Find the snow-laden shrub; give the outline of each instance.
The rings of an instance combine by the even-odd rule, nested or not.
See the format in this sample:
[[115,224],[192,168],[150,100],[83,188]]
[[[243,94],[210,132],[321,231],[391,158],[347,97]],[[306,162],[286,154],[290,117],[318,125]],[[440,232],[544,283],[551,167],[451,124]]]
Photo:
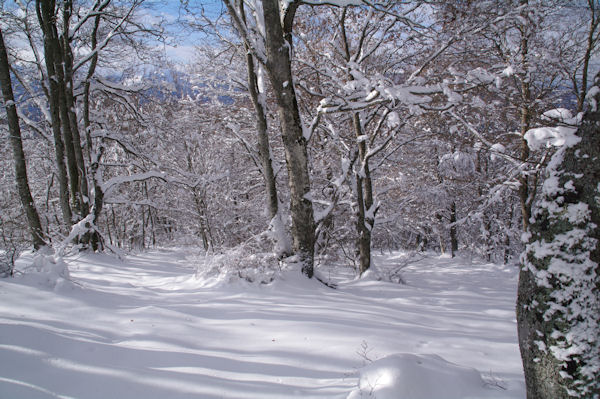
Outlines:
[[23,281],[45,288],[53,289],[57,289],[65,285],[70,279],[70,275],[68,266],[61,257],[40,253],[36,253],[33,258],[31,264],[24,267],[19,270],[19,278]]
[[261,240],[262,235],[260,235],[247,242],[232,248],[223,250],[218,253],[207,253],[199,263],[197,269],[196,277],[200,279],[213,280],[217,283],[228,283],[238,281],[244,281],[252,283],[268,284],[274,280],[277,273],[281,270],[278,257],[275,253],[266,249],[265,247],[271,247],[271,242]]

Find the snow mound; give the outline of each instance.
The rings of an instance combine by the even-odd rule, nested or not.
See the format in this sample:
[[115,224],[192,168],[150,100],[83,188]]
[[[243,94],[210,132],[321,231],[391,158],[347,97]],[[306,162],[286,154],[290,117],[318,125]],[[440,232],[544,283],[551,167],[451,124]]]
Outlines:
[[31,264],[24,268],[18,278],[25,283],[57,291],[66,286],[71,284],[69,270],[67,265],[61,257],[56,257],[52,255],[47,255],[42,253],[34,254]]
[[358,387],[349,394],[347,399],[442,399],[461,399],[485,397],[484,391],[485,383],[478,371],[472,368],[467,368],[451,363],[436,355],[395,354],[375,361],[361,369]]

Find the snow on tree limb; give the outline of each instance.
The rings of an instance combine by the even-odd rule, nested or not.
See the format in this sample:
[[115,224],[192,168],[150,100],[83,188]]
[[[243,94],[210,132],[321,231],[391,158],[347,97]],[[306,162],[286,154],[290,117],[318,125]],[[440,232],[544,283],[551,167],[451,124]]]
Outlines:
[[147,180],[152,178],[156,178],[165,181],[169,180],[168,179],[165,173],[161,171],[147,171],[149,172],[137,173],[127,176],[118,176],[111,178],[104,182],[103,182],[101,186],[104,193],[107,194],[113,189],[117,186],[124,183],[135,182]]

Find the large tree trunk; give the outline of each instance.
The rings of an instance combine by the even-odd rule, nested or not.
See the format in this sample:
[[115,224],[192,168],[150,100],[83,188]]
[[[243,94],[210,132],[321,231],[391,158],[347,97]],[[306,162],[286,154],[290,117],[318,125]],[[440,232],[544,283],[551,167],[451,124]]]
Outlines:
[[58,88],[58,100],[60,119],[60,123],[65,151],[69,181],[69,186],[72,208],[77,215],[75,221],[82,218],[81,201],[79,190],[79,173],[76,160],[73,133],[73,128],[71,124],[67,90],[65,78],[65,68],[64,49],[55,24],[56,16],[53,15],[49,24],[50,29],[54,31],[51,37],[50,42],[51,47],[54,52],[54,66],[56,83]]
[[260,97],[265,95],[259,91],[255,69],[254,57],[248,51],[247,58],[248,82],[250,94],[255,110],[258,142],[258,149],[262,172],[264,178],[267,197],[267,207],[269,214],[269,218],[272,219],[278,216],[278,200],[275,177],[272,165],[270,145],[268,135],[266,113],[264,99]]
[[[272,164],[271,154],[271,150],[268,133],[267,112],[265,93],[260,91],[258,75],[260,66],[256,62],[255,57],[252,53],[247,43],[243,43],[246,53],[247,81],[249,94],[254,107],[257,133],[258,154],[266,191],[266,207],[270,222],[270,228],[273,233],[275,251],[279,257],[289,256],[291,250],[289,240],[279,212],[279,202],[275,176]],[[239,13],[243,23],[246,24],[244,5],[244,1],[239,1],[238,6]]]
[[585,97],[587,93],[589,68],[594,49],[596,46],[596,31],[600,24],[600,20],[598,17],[596,8],[597,2],[595,1],[588,1],[588,9],[590,13],[590,24],[588,29],[588,33],[586,45],[586,50],[584,54],[581,75],[581,86],[578,92],[575,93],[577,97],[577,112],[582,112],[585,101]]
[[[558,150],[550,162],[547,171],[549,175],[543,187],[544,196],[530,226],[531,237],[523,257],[518,290],[517,313],[519,341],[524,367],[528,399],[596,398],[600,393],[600,230],[600,124],[600,112],[595,108],[600,101],[600,94],[597,94],[592,110],[586,113],[577,134],[580,140],[567,140],[567,144]],[[596,85],[600,88],[600,77],[596,77]]]
[[[352,115],[352,119],[354,131],[358,148],[359,163],[360,169],[356,177],[356,197],[357,207],[356,211],[358,236],[356,248],[358,253],[359,271],[361,275],[369,269],[371,265],[371,246],[372,232],[375,222],[375,209],[373,209],[373,189],[369,163],[367,156],[367,146],[366,141],[362,139],[364,134],[359,111]],[[343,8],[342,15],[340,21],[340,27],[344,52],[344,57],[347,64],[351,62],[350,46],[345,26],[347,8]],[[348,73],[348,80],[354,80],[353,74]]]
[[303,134],[303,130],[292,76],[290,54],[291,44],[285,40],[283,29],[281,23],[279,0],[262,0],[266,37],[265,44],[267,56],[266,67],[275,94],[281,126],[283,143],[285,150],[291,201],[290,208],[292,219],[292,231],[294,251],[302,264],[302,272],[310,278],[313,274],[315,227],[312,203],[309,197],[310,191],[310,181],[308,168],[307,141]]
[[[259,158],[261,162],[261,170],[265,183],[267,198],[267,208],[269,215],[269,219],[275,218],[278,214],[278,200],[275,177],[272,165],[271,154],[268,133],[268,126],[266,116],[266,106],[264,94],[260,92],[256,67],[255,58],[245,42],[244,46],[246,53],[247,79],[249,93],[255,112]],[[245,24],[245,14],[243,1],[239,1],[239,13]]]
[[458,241],[457,224],[456,226],[457,219],[456,206],[456,202],[452,201],[450,205],[450,217],[449,221],[450,225],[449,231],[450,231],[451,255],[452,259],[457,255],[459,242]]
[[358,241],[357,245],[359,262],[359,271],[361,275],[371,267],[371,243],[372,231],[375,221],[374,216],[372,183],[368,159],[367,158],[367,147],[365,141],[361,139],[363,133],[359,113],[353,114],[353,125],[358,145],[359,161],[360,169],[356,176],[357,214],[357,223]]
[[36,0],[36,10],[38,19],[44,38],[44,57],[46,66],[48,89],[48,99],[50,110],[56,162],[60,203],[63,219],[65,226],[70,227],[72,223],[72,213],[69,201],[69,184],[65,162],[65,145],[61,132],[60,101],[60,92],[55,65],[55,56],[59,51],[55,47],[58,43],[57,31],[53,23],[54,19],[54,1],[48,1]]
[[[57,16],[54,1],[44,1],[38,9],[38,18],[44,34],[44,52],[50,84],[55,86],[55,90],[51,87],[49,92],[51,108],[58,106],[58,119],[52,119],[53,126],[58,123],[62,134],[62,142],[66,159],[66,170],[68,177],[69,196],[72,202],[72,208],[77,214],[77,220],[86,216],[89,210],[88,201],[88,191],[85,167],[75,107],[75,102],[73,90],[72,54],[68,34],[72,3],[66,0],[62,5],[63,9],[63,29],[62,34],[59,38],[56,20]],[[53,64],[51,68],[49,63]]]
[[72,13],[72,1],[68,0],[63,3],[63,31],[61,39],[64,70],[64,86],[67,115],[72,137],[72,145],[77,174],[78,176],[76,189],[78,197],[80,216],[85,217],[89,212],[89,197],[87,179],[86,167],[84,159],[78,122],[74,92],[73,71],[73,57],[69,35],[70,18]]
[[[520,5],[523,9],[521,13],[522,20],[522,24],[519,28],[520,32],[520,44],[519,51],[521,68],[523,72],[519,74],[520,84],[520,133],[521,137],[520,150],[520,161],[526,165],[530,155],[530,151],[527,143],[525,139],[525,135],[531,126],[533,100],[531,90],[531,73],[529,70],[529,57],[530,59],[528,24],[524,21],[528,21],[528,8],[529,0],[520,0]],[[528,231],[530,222],[532,206],[536,195],[536,190],[537,180],[534,175],[533,179],[528,173],[522,173],[518,180],[519,184],[518,194],[520,202],[522,221],[522,228],[524,232]]]
[[[92,186],[90,193],[92,199],[91,204],[92,208],[90,211],[92,218],[91,223],[94,230],[90,232],[90,245],[94,251],[98,250],[102,248],[102,242],[100,234],[95,228],[99,220],[104,203],[104,196],[101,183],[102,179],[101,175],[100,164],[104,149],[101,145],[95,152],[91,135],[90,104],[90,95],[91,81],[96,69],[99,54],[95,51],[97,47],[97,34],[100,22],[100,15],[95,17],[92,31],[90,36],[91,40],[91,51],[94,53],[90,61],[90,64],[83,87],[83,119],[85,135],[86,149],[85,155],[90,168],[90,182]],[[97,11],[102,11],[103,6]],[[110,224],[111,223],[107,223],[107,228]]]
[[28,181],[25,157],[22,144],[21,133],[19,123],[13,92],[7,53],[3,37],[2,31],[0,28],[0,87],[4,101],[4,106],[6,110],[9,130],[9,136],[15,163],[15,177],[20,199],[26,214],[34,248],[36,250],[45,245],[43,238],[43,232],[39,216],[32,197]]

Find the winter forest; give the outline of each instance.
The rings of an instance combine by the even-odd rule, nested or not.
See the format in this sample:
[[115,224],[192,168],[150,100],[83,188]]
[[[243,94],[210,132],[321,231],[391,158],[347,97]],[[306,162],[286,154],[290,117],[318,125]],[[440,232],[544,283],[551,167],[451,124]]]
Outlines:
[[600,141],[600,2],[596,0],[172,0],[0,0],[0,278],[0,360],[0,398],[288,398],[408,399],[521,398],[535,399],[600,398]]

